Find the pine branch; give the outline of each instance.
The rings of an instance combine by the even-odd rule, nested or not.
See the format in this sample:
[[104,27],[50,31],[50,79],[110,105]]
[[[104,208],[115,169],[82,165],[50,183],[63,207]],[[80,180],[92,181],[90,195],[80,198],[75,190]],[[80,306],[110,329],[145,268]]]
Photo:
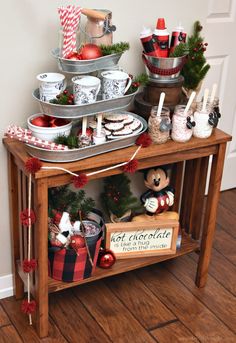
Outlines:
[[122,53],[127,50],[129,50],[129,46],[130,47],[128,42],[121,42],[119,43],[118,43],[110,45],[100,45],[100,47],[102,51],[103,56],[109,55],[111,54]]

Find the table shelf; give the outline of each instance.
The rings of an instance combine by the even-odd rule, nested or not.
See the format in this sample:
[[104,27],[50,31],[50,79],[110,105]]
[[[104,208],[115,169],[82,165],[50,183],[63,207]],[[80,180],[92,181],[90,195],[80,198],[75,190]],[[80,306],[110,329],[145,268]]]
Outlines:
[[[38,261],[38,267],[32,276],[31,291],[37,302],[36,321],[37,332],[41,338],[48,335],[48,294],[89,282],[126,272],[177,257],[198,250],[199,258],[195,282],[198,287],[203,287],[206,283],[209,264],[214,235],[218,202],[226,148],[226,144],[232,137],[218,129],[214,129],[212,136],[206,139],[192,138],[188,143],[178,143],[171,141],[161,145],[152,144],[149,148],[141,149],[136,157],[139,161],[138,168],[141,169],[173,163],[173,173],[171,177],[171,183],[175,190],[175,202],[172,210],[180,213],[180,225],[184,230],[181,248],[173,255],[167,255],[118,260],[112,268],[107,270],[97,268],[93,276],[80,282],[66,283],[48,278],[48,201],[47,196],[48,188],[64,185],[71,182],[71,176],[62,170],[45,170],[41,169],[33,175],[32,183],[33,205],[34,210],[37,215],[37,220],[32,231],[32,241],[33,257]],[[13,272],[15,284],[15,294],[17,299],[22,298],[24,294],[25,275],[21,268],[21,263],[27,255],[27,240],[26,233],[19,219],[19,213],[27,206],[28,182],[28,174],[25,170],[25,163],[29,157],[23,144],[8,138],[3,140],[8,153],[9,186],[12,241],[12,256],[14,264]],[[57,163],[56,165],[75,173],[87,173],[111,166],[128,160],[137,148],[135,146],[70,163]],[[208,192],[204,217],[202,218],[204,197],[210,156],[212,156]],[[121,168],[116,168],[93,176],[93,178],[99,178],[123,172]],[[54,163],[43,163],[44,166],[54,166]]]

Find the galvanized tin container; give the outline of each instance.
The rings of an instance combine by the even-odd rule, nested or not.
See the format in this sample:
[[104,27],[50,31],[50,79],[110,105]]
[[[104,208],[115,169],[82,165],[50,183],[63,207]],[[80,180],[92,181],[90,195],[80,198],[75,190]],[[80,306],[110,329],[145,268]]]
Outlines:
[[177,57],[169,58],[160,58],[148,55],[144,53],[143,54],[142,58],[145,66],[146,72],[149,77],[152,81],[156,79],[158,79],[158,81],[162,80],[164,82],[165,80],[169,82],[170,80],[178,78],[180,74],[180,72],[186,60],[186,56]]
[[53,57],[57,59],[59,69],[64,72],[74,74],[84,74],[92,72],[99,70],[116,67],[120,58],[121,58],[122,53],[113,54],[105,56],[99,57],[101,58],[86,60],[71,60],[60,57],[60,52],[59,48],[57,48],[52,50],[52,53]]
[[73,119],[94,114],[101,112],[107,112],[117,110],[123,110],[128,108],[138,90],[131,94],[125,95],[121,97],[107,100],[103,100],[100,93],[97,98],[98,100],[94,103],[82,105],[64,105],[54,104],[46,102],[40,100],[39,89],[36,89],[33,93],[33,98],[39,102],[41,112],[45,114],[60,118]]
[[[26,145],[26,150],[31,156],[39,158],[41,160],[49,162],[56,162],[60,163],[76,161],[111,151],[121,149],[130,146],[134,145],[136,140],[139,135],[147,130],[147,122],[141,117],[137,115],[132,113],[133,116],[141,121],[143,126],[142,130],[135,134],[128,136],[124,138],[119,138],[107,141],[104,143],[97,145],[93,145],[88,147],[63,151],[49,150],[27,144]],[[127,113],[131,114],[131,113],[127,112]]]

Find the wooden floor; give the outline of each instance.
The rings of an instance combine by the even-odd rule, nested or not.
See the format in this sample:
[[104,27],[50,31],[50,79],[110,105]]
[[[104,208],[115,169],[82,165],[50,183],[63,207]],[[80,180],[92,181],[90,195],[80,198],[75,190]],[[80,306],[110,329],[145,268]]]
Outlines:
[[180,342],[185,343],[198,342],[217,343],[236,343],[236,189],[221,193],[217,222],[217,228],[207,286],[203,289],[195,288],[194,281],[196,268],[197,254],[192,254],[152,266],[101,281],[92,283],[50,295],[50,337],[39,340],[33,328],[28,325],[26,316],[20,312],[20,302],[16,302],[13,297],[0,300],[0,342],[15,343],[53,342],[58,343],[66,342],[73,343],[95,342],[102,343],[110,342],[121,343],[149,343],[153,342],[168,343]]

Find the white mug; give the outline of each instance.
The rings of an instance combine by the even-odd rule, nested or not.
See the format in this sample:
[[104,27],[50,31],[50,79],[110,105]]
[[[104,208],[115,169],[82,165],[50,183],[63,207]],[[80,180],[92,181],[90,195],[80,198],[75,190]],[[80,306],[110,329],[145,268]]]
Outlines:
[[132,81],[131,77],[126,73],[122,71],[116,70],[112,70],[108,71],[105,71],[101,73],[102,79],[102,96],[104,100],[121,97],[122,96],[126,93],[129,88],[130,88]]
[[86,75],[88,76],[76,76],[72,78],[73,85],[74,103],[77,105],[82,105],[95,102],[101,86],[101,81],[99,78],[92,76]]
[[48,102],[53,99],[64,90],[66,86],[65,77],[63,74],[57,73],[44,73],[37,75],[37,79],[40,81],[39,88],[40,100],[43,101]]

